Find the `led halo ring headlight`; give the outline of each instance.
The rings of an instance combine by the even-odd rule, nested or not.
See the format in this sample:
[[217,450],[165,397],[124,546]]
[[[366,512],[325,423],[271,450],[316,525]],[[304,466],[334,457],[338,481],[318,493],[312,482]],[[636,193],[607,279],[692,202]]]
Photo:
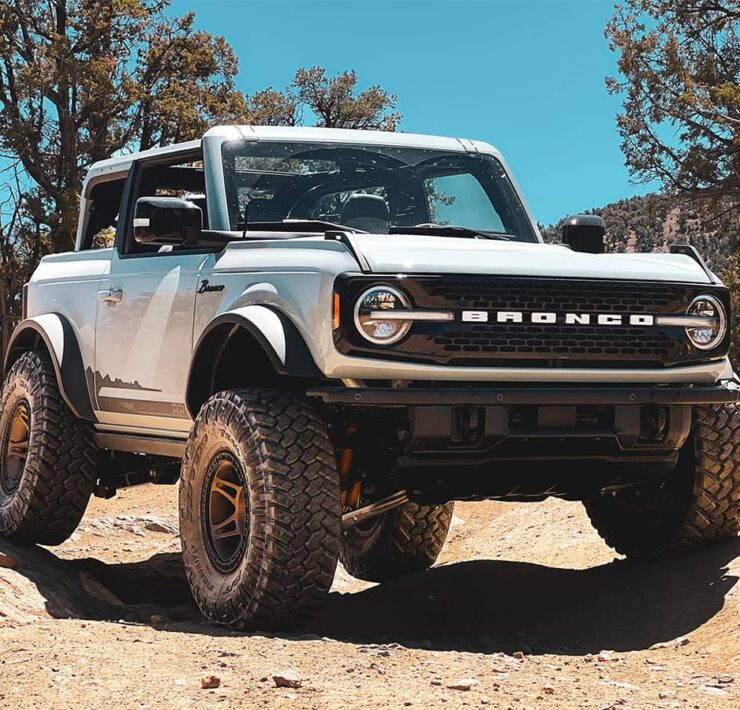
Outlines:
[[727,330],[727,319],[725,309],[721,301],[711,294],[701,294],[694,299],[687,310],[687,316],[692,317],[707,319],[707,325],[702,327],[686,327],[687,335],[694,347],[703,350],[711,350],[718,346],[725,337]]
[[410,302],[407,296],[399,290],[391,286],[379,285],[371,288],[363,292],[356,302],[354,310],[354,320],[356,328],[365,339],[375,344],[382,345],[388,345],[399,341],[407,334],[412,324],[411,320],[405,320],[399,317],[399,313],[394,313],[392,317],[387,320],[378,317],[379,313],[385,311],[402,311],[410,308]]

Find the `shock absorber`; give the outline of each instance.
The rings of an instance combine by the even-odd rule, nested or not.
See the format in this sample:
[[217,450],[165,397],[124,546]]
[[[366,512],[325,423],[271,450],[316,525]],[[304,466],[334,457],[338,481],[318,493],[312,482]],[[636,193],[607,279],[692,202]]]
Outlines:
[[356,427],[349,425],[346,429],[346,446],[338,450],[338,462],[341,484],[341,488],[340,501],[343,508],[356,508],[359,504],[362,485],[360,480],[353,477],[354,448],[351,446],[353,438],[357,431]]

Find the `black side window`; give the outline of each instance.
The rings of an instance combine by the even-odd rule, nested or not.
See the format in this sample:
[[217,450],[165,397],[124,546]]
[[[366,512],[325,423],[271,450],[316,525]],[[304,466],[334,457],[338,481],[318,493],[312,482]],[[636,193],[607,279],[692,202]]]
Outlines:
[[117,225],[125,183],[125,177],[96,184],[92,189],[88,199],[92,201],[89,211],[87,224],[81,247],[84,250],[112,247],[114,243]]
[[[158,245],[140,244],[133,239],[133,216],[137,199],[142,197],[165,196],[177,197],[189,200],[202,209],[204,230],[208,228],[207,205],[205,187],[205,175],[201,155],[184,156],[180,155],[171,162],[160,161],[140,164],[130,205],[130,214],[127,220],[127,224],[124,253],[131,254],[158,253],[161,249]],[[167,250],[182,251],[190,248],[178,246]]]

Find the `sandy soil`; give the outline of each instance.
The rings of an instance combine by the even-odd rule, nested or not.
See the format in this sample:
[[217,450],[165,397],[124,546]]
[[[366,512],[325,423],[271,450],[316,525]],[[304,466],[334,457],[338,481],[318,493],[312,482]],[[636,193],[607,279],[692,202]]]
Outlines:
[[[0,541],[0,707],[79,708],[261,707],[324,708],[391,707],[604,708],[740,708],[740,538],[682,557],[647,565],[621,561],[596,537],[580,505],[551,501],[541,504],[461,503],[439,565],[427,572],[378,586],[358,582],[340,569],[324,612],[309,625],[288,635],[238,634],[209,626],[198,617],[183,576],[176,530],[176,488],[147,486],[125,491],[112,501],[93,501],[79,531],[59,549],[21,548]],[[290,670],[299,673],[301,688],[277,688],[272,676]],[[201,688],[205,676],[216,676],[221,684],[215,689]]]

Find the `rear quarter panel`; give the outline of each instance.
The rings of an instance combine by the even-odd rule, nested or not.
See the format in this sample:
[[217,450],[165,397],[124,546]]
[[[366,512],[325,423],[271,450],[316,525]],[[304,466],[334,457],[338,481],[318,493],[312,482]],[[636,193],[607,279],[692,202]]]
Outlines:
[[30,280],[27,295],[27,317],[50,313],[60,314],[68,320],[76,333],[85,370],[94,368],[95,323],[97,304],[97,293],[100,281],[109,272],[112,249],[102,249],[89,251],[65,253],[44,257]]

